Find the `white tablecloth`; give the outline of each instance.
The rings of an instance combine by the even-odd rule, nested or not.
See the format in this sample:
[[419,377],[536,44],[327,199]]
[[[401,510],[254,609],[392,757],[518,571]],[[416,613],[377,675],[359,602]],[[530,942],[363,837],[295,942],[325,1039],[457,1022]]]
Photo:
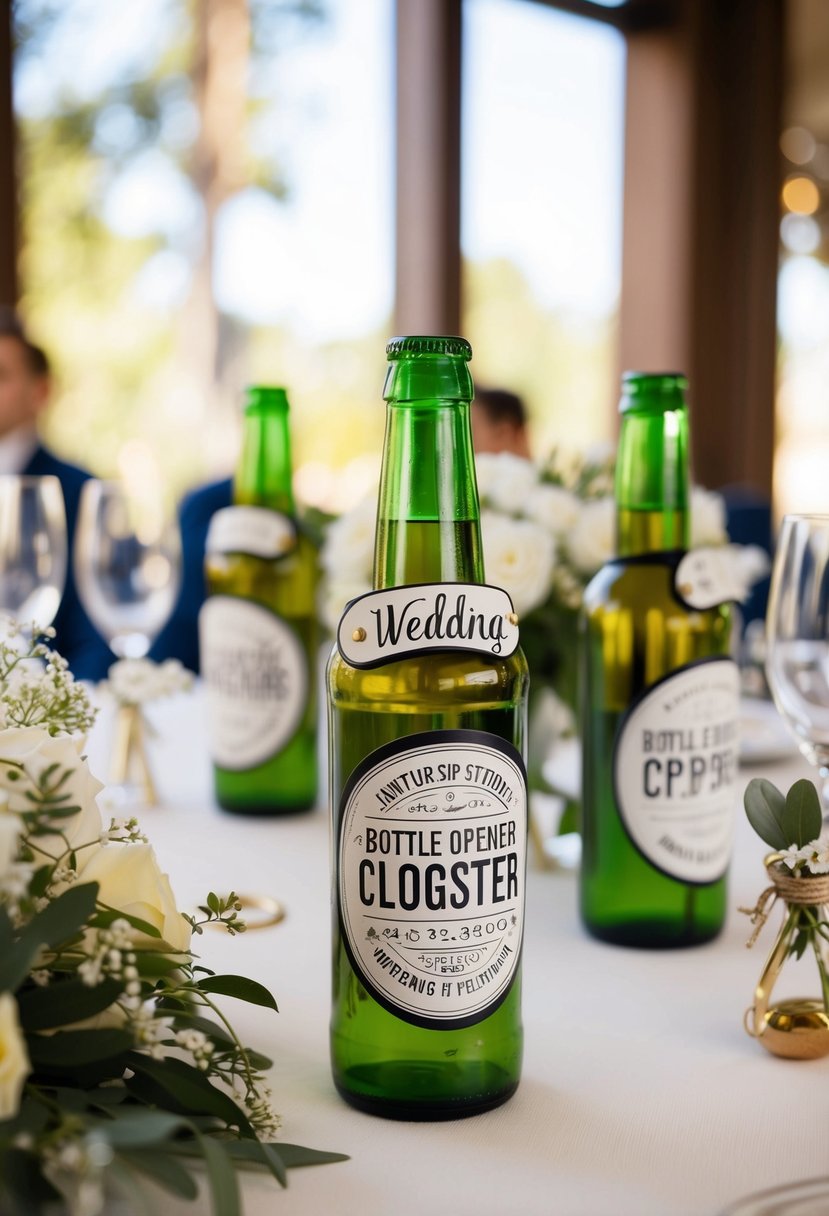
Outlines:
[[[188,695],[154,706],[151,716],[160,731],[149,747],[163,805],[140,815],[183,908],[195,906],[211,890],[273,895],[289,912],[282,925],[234,939],[210,930],[197,943],[208,967],[254,976],[272,989],[280,1007],[279,1015],[232,1001],[232,1016],[247,1042],[274,1057],[273,1086],[287,1141],[348,1153],[346,1163],[291,1171],[285,1193],[268,1176],[244,1175],[246,1216],[351,1216],[488,1216],[493,1212],[535,1216],[713,1216],[740,1196],[759,1189],[829,1172],[829,1059],[803,1063],[776,1060],[745,1034],[741,1022],[775,932],[777,913],[752,951],[744,948],[750,926],[736,906],[753,905],[764,884],[764,845],[750,831],[739,809],[727,928],[715,943],[691,950],[651,953],[605,946],[590,939],[579,924],[575,875],[538,870],[530,863],[524,966],[525,1062],[517,1096],[496,1111],[462,1121],[431,1124],[396,1123],[358,1113],[344,1104],[333,1090],[328,1065],[330,887],[327,816],[322,810],[302,816],[262,821],[223,813],[213,802],[199,695]],[[809,769],[793,752],[790,759],[742,774],[763,773],[785,788]],[[105,780],[110,722],[105,714],[89,739],[92,766]],[[156,1209],[165,1216],[203,1216],[210,1204],[185,1205],[164,1196]],[[817,995],[817,976],[807,972],[800,995]]]

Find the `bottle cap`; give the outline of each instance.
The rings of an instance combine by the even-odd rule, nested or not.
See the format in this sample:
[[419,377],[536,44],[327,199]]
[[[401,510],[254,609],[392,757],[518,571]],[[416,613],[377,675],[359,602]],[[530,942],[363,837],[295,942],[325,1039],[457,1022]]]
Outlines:
[[654,372],[628,371],[622,374],[622,394],[619,409],[622,413],[632,409],[661,410],[683,408],[687,405],[685,397],[688,387],[687,377],[681,372]]
[[289,410],[289,405],[286,389],[280,386],[258,385],[249,385],[245,391],[245,407],[260,406]]
[[386,347],[387,358],[392,361],[410,354],[438,355],[461,358],[468,361],[472,356],[471,346],[466,339],[456,336],[399,336],[391,338]]

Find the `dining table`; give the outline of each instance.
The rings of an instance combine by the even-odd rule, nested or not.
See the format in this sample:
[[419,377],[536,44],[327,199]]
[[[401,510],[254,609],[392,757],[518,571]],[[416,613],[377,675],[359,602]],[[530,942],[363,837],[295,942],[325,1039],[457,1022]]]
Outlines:
[[[234,936],[209,928],[193,942],[201,962],[216,972],[248,975],[271,989],[279,1012],[225,998],[225,1007],[244,1041],[274,1060],[270,1081],[285,1141],[348,1154],[343,1162],[290,1170],[284,1191],[269,1174],[246,1171],[241,1180],[245,1216],[591,1216],[721,1216],[749,1194],[829,1175],[829,1058],[798,1062],[774,1057],[744,1029],[744,1017],[783,913],[777,907],[753,949],[746,949],[752,928],[741,908],[752,908],[766,883],[763,860],[769,849],[750,829],[741,802],[749,778],[764,775],[783,789],[812,771],[793,745],[746,758],[735,797],[735,835],[725,928],[716,941],[692,948],[654,951],[611,946],[591,938],[579,922],[577,869],[544,867],[537,851],[529,851],[523,966],[524,1059],[521,1083],[510,1101],[484,1115],[444,1122],[398,1122],[351,1109],[335,1092],[329,1066],[331,895],[329,824],[324,780],[318,806],[309,813],[268,817],[227,813],[214,800],[202,691],[197,686],[147,707],[149,760],[158,790],[158,804],[141,809],[138,820],[170,877],[180,910],[193,910],[212,892],[235,891],[252,902],[276,900],[286,912],[282,922]],[[86,749],[94,771],[106,781],[113,734],[113,706],[104,704]],[[152,1210],[162,1216],[205,1216],[213,1210],[204,1180],[193,1204],[153,1189]],[[817,968],[804,959],[792,995],[819,995]],[[829,1213],[829,1188],[823,1205],[798,1214]]]

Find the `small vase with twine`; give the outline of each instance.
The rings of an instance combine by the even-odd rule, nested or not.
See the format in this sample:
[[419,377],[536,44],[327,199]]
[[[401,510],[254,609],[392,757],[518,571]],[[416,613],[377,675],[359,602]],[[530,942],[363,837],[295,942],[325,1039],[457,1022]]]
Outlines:
[[[750,781],[744,799],[747,816],[760,837],[776,850],[764,860],[771,884],[762,892],[754,908],[739,909],[750,916],[754,930],[746,946],[751,947],[757,939],[775,903],[780,899],[785,909],[784,918],[756,988],[753,1005],[745,1012],[745,1030],[774,1055],[792,1059],[813,1059],[829,1054],[829,976],[826,947],[829,942],[829,840],[821,836],[822,822],[819,798],[813,783],[804,779],[796,782],[785,796],[771,783],[761,778]],[[788,958],[802,959],[809,951],[816,960],[821,996],[789,998],[771,1004],[772,991]]]
[[111,666],[105,686],[114,699],[117,707],[112,745],[109,793],[126,807],[157,806],[158,799],[146,749],[146,735],[152,733],[143,708],[148,702],[186,690],[192,686],[192,675],[176,659],[158,663],[145,658],[129,658],[120,660]]

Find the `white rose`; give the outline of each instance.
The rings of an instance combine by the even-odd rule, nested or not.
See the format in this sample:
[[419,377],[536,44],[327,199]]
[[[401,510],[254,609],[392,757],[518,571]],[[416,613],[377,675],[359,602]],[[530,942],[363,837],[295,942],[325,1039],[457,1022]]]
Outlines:
[[538,484],[538,471],[531,461],[507,452],[490,455],[486,460],[480,455],[476,461],[479,493],[491,506],[508,513],[517,513],[523,510],[531,493]]
[[524,514],[547,528],[558,538],[569,532],[578,519],[581,508],[580,500],[571,492],[560,486],[541,484],[532,489],[524,508]]
[[93,776],[86,760],[78,753],[85,740],[68,736],[51,737],[42,727],[18,727],[0,731],[0,788],[8,799],[8,810],[19,813],[31,810],[33,805],[25,794],[37,788],[37,782],[46,768],[56,764],[55,778],[69,769],[70,775],[61,785],[59,793],[68,796],[62,805],[79,807],[79,812],[60,821],[61,835],[55,834],[36,838],[30,842],[35,850],[54,857],[62,855],[68,848],[81,850],[78,854],[78,867],[82,868],[92,850],[89,846],[98,846],[103,822],[95,799],[104,786]]
[[728,540],[726,525],[726,511],[724,499],[718,493],[694,486],[691,495],[691,547],[725,544]]
[[607,498],[586,503],[582,506],[579,516],[567,538],[567,548],[574,565],[583,573],[592,574],[613,556],[615,545],[615,505],[613,499]]
[[178,910],[168,876],[161,872],[152,846],[141,843],[129,844],[114,842],[97,852],[83,869],[82,882],[99,882],[99,899],[101,903],[147,922],[159,931],[163,942],[131,929],[134,944],[141,948],[160,948],[162,943],[176,952],[187,952],[190,946],[191,929]]
[[486,579],[489,583],[504,588],[510,595],[519,615],[527,614],[544,601],[550,592],[555,558],[555,542],[550,533],[531,521],[510,518],[494,512],[483,511],[481,522]]
[[21,1093],[26,1077],[32,1071],[19,1021],[17,1003],[12,994],[4,993],[0,995],[0,1120],[6,1120],[16,1115],[19,1109]]
[[377,498],[373,495],[366,498],[336,520],[328,527],[320,555],[321,566],[332,575],[342,575],[355,579],[362,577],[370,580],[373,562],[377,509]]

